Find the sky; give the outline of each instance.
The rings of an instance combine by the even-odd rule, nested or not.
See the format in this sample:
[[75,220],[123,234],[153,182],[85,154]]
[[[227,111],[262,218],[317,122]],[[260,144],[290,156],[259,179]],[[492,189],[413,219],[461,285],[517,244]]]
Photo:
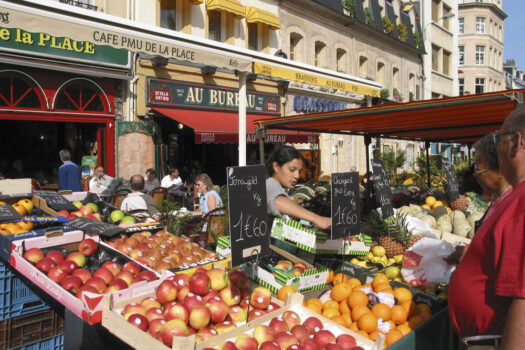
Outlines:
[[523,23],[525,12],[525,0],[503,0],[503,10],[508,16],[504,22],[504,62],[508,59],[515,59],[517,67],[522,70],[525,70],[525,45],[523,45],[523,32],[524,28]]

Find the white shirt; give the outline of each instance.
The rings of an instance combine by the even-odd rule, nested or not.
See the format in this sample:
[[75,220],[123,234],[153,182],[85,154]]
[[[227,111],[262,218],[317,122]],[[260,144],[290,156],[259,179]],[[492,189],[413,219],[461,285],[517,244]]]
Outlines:
[[140,192],[132,192],[127,195],[122,201],[120,208],[122,211],[127,212],[134,210],[147,210],[150,216],[152,216],[159,213],[158,209],[154,206],[156,205],[151,196],[144,194]]
[[180,177],[180,176],[175,178],[172,180],[171,181],[170,175],[166,175],[161,181],[161,187],[168,188],[173,185],[177,185],[176,188],[180,187],[183,183],[181,178]]
[[102,175],[102,177],[100,180],[98,177],[94,177],[90,180],[89,185],[89,192],[95,193],[96,194],[100,194],[108,188],[106,184],[107,184],[107,181],[103,178],[107,175]]

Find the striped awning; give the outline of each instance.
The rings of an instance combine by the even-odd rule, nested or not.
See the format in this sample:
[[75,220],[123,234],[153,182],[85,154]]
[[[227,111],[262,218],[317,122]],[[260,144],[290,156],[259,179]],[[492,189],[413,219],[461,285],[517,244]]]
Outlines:
[[268,25],[271,29],[276,30],[280,28],[280,22],[279,18],[275,15],[271,13],[251,6],[246,6],[246,18],[248,23],[262,23]]
[[244,18],[246,13],[245,8],[239,1],[235,0],[206,0],[206,6],[207,10],[215,10],[228,12],[233,14],[237,18]]

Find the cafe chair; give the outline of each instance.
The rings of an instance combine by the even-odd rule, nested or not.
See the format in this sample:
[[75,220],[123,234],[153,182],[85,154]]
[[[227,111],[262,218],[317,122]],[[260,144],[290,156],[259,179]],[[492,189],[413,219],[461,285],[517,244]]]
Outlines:
[[161,204],[164,199],[166,199],[167,193],[167,189],[162,187],[157,187],[149,192],[149,194],[153,199],[157,207],[160,207]]
[[36,178],[31,178],[31,182],[32,188],[33,191],[37,190],[41,190],[42,188],[41,184],[39,182]]
[[118,209],[119,209],[122,201],[131,191],[128,189],[120,189],[118,190],[113,192],[111,199],[111,204]]

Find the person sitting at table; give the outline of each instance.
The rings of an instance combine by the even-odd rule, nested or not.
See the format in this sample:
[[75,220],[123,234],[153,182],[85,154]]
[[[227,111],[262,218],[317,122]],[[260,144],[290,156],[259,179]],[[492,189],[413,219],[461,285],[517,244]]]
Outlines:
[[120,208],[122,211],[126,212],[142,210],[144,212],[133,215],[137,217],[142,217],[149,216],[158,221],[160,214],[152,197],[148,195],[143,193],[145,182],[143,175],[133,175],[130,180],[130,187],[132,192],[127,195],[122,201]]
[[110,183],[111,179],[110,177],[104,174],[104,168],[101,166],[97,166],[94,171],[93,176],[90,180],[89,183],[89,192],[99,195],[108,188],[108,184]]
[[149,194],[153,189],[160,187],[160,183],[158,179],[156,177],[156,171],[152,168],[150,168],[146,170],[145,189],[145,193]]
[[304,163],[301,153],[292,146],[282,145],[276,149],[269,155],[266,167],[268,177],[266,181],[267,204],[268,214],[278,217],[282,217],[286,215],[296,219],[306,220],[318,227],[322,229],[327,229],[331,227],[331,218],[321,216],[304,208],[291,199],[288,195],[285,189],[293,189],[299,179],[299,175]]
[[168,170],[169,174],[164,177],[161,181],[161,186],[167,189],[168,198],[173,202],[177,197],[183,206],[183,201],[185,194],[184,190],[186,186],[183,182],[180,176],[179,169],[176,167],[170,167]]
[[199,211],[204,215],[215,209],[223,206],[222,200],[218,193],[213,189],[213,183],[210,177],[206,174],[201,174],[196,177],[195,182],[197,190],[200,195],[199,202],[199,207],[197,211]]

